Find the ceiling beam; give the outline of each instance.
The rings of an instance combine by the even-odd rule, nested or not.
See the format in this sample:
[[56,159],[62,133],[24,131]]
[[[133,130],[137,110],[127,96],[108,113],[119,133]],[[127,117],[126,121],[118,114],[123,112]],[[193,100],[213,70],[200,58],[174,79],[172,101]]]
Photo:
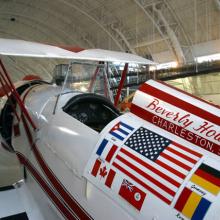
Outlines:
[[173,53],[175,55],[176,59],[179,63],[185,63],[186,61],[185,56],[178,39],[174,31],[166,19],[162,12],[161,7],[164,3],[163,1],[153,2],[151,4],[147,4],[147,7],[144,3],[144,1],[140,0],[133,0],[141,9],[147,17],[149,19],[150,19],[153,24],[154,25],[161,36],[165,41],[168,47]]
[[[28,17],[21,14],[17,14],[9,13],[5,12],[7,13],[0,13],[1,21],[0,26],[4,28],[5,30],[8,29],[8,31],[13,30],[18,34],[20,35],[19,39],[30,40],[36,40],[36,37],[39,38],[38,35],[40,35],[47,39],[53,40],[53,41],[57,42],[61,42],[63,38],[59,37],[60,34],[55,31],[52,27],[48,28],[44,24],[42,21],[38,22],[38,21]],[[11,16],[16,18],[16,20],[12,22],[8,18],[8,16],[12,17]],[[22,25],[22,30],[21,28]]]
[[134,50],[128,41],[125,36],[119,28],[114,26],[115,25],[112,25],[112,29],[117,33],[124,42],[126,45],[128,49],[131,53],[136,54],[135,50]]
[[182,22],[180,18],[174,9],[172,4],[168,1],[167,0],[163,0],[163,2],[165,5],[165,6],[169,11],[169,15],[171,15],[173,20],[176,24],[175,30],[174,31],[179,40],[181,46],[185,56],[186,62],[190,62],[194,61],[195,56],[193,50],[192,46],[192,42],[189,36],[185,30]]
[[[165,34],[164,34],[156,20],[154,19],[154,15],[147,10],[149,8],[149,4],[147,4],[146,8],[144,2],[141,1],[143,0],[133,0],[138,7],[143,11],[147,18],[148,20],[149,18],[152,23],[156,28],[160,35],[161,35],[162,39],[168,39],[168,36]],[[172,48],[168,40],[165,41],[169,49],[172,51]],[[154,3],[150,4],[150,6],[154,5],[152,4]]]
[[[70,20],[66,19],[65,20],[65,16],[59,14],[59,11],[55,11],[53,10],[49,7],[44,7],[40,2],[36,4],[30,4],[26,1],[19,0],[19,1],[14,1],[13,6],[13,8],[11,4],[5,5],[9,7],[5,7],[3,8],[4,10],[0,13],[8,13],[9,17],[12,13],[13,15],[22,16],[20,15],[26,16],[29,20],[36,21],[38,25],[39,24],[47,28],[52,31],[57,35],[60,36],[60,40],[57,42],[62,43],[74,45],[72,41],[77,42],[77,45],[90,48],[94,48],[95,46],[95,41],[90,33],[86,32],[85,29],[82,28],[77,25],[73,24],[71,24]],[[47,18],[53,18],[53,23],[49,22]],[[37,16],[28,16],[31,14],[35,14],[36,10],[37,12]],[[66,37],[61,37],[64,35]],[[19,9],[22,8],[22,10]],[[59,33],[62,32],[62,34]],[[1,12],[1,7],[0,10]],[[37,18],[39,17],[40,19]]]
[[[115,16],[112,15],[112,18],[110,19],[107,18],[106,14],[109,13],[106,8],[103,9],[105,13],[101,13],[100,12],[101,16],[98,15],[98,10],[96,13],[93,9],[92,13],[89,7],[89,6],[79,3],[77,6],[77,3],[73,1],[67,0],[59,0],[61,3],[66,5],[70,7],[84,15],[92,21],[108,35],[113,41],[121,51],[129,51],[133,53],[135,53],[135,52],[132,48],[126,37],[123,33],[122,29],[119,25],[116,29],[114,26],[115,23],[117,23]],[[106,20],[108,20],[107,24]]]
[[156,8],[158,7],[155,5],[151,8],[153,9],[153,13],[156,13],[157,15],[158,23],[162,23],[163,24],[163,28],[162,31],[167,35],[170,42],[170,44],[174,53],[176,57],[178,62],[184,64],[186,62],[185,57],[185,56],[182,49],[177,37],[175,33],[171,27],[170,26],[163,14],[160,8]]
[[146,41],[140,42],[134,45],[133,44],[133,48],[146,47],[153,44],[163,42],[161,41],[165,41],[169,38],[162,38],[153,40],[149,41]]

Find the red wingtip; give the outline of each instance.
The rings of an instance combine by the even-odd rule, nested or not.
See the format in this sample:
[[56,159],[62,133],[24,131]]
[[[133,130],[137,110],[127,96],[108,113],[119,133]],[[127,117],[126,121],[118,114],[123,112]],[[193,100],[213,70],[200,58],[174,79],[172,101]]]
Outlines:
[[59,45],[60,48],[73,52],[77,53],[78,52],[85,50],[84,48],[78,47],[74,46],[76,47],[72,46],[62,45]]

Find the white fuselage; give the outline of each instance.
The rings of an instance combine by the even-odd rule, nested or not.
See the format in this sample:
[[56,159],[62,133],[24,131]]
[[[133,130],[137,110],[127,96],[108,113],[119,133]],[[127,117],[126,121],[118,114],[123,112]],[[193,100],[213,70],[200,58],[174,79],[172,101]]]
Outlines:
[[[116,203],[83,177],[83,172],[87,162],[100,136],[99,133],[77,120],[63,111],[62,108],[70,98],[80,93],[68,91],[59,97],[58,103],[55,114],[53,114],[54,108],[60,88],[50,85],[38,85],[24,92],[21,97],[24,99],[24,103],[38,129],[35,132],[27,122],[28,128],[25,127],[22,121],[19,123],[20,135],[12,138],[12,144],[18,154],[26,160],[24,164],[28,173],[27,182],[37,196],[39,203],[45,203],[45,198],[54,209],[44,207],[45,219],[51,210],[56,212],[59,217],[63,217],[67,219],[122,219],[133,219],[130,215]],[[29,132],[32,137],[34,146],[33,147],[27,137]],[[54,193],[51,197],[50,189]],[[47,187],[43,187],[46,183]],[[18,123],[15,120],[14,124]]]
[[[219,179],[220,174],[219,153],[219,109],[160,83],[150,80],[141,89],[137,91],[132,102],[131,112],[120,115],[116,109],[107,100],[93,94],[83,94],[77,91],[65,90],[60,94],[61,88],[51,85],[33,85],[24,91],[21,97],[37,129],[34,130],[22,112],[17,108],[19,120],[15,117],[13,121],[11,143],[20,161],[24,166],[27,174],[26,184],[38,204],[44,219],[136,219],[142,220],[159,219],[167,219],[171,220],[182,219],[219,219],[220,196]],[[206,138],[203,133],[194,129],[210,120],[212,130],[208,132],[214,136],[208,139],[214,148],[205,150],[202,143],[195,143],[185,135],[188,128],[191,134],[198,138],[198,132]],[[195,119],[194,126],[190,131],[190,126],[180,127],[182,120],[189,116]],[[213,179],[204,178],[208,185],[195,179],[200,169]],[[178,121],[173,119],[172,115],[183,117]],[[201,103],[201,108],[196,107],[194,102]],[[184,201],[185,192],[188,192],[188,199]],[[179,127],[180,133],[171,129]],[[197,202],[193,199],[195,195]],[[179,93],[179,97],[174,96]]]

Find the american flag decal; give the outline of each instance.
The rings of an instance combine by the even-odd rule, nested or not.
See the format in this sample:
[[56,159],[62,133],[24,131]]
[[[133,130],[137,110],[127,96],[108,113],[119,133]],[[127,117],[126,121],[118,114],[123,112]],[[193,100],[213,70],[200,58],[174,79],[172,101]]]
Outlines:
[[166,203],[170,205],[184,179],[202,156],[202,155],[187,147],[176,143],[160,135],[145,128],[141,127],[125,142],[125,146],[121,148],[113,162],[113,166],[129,177]]

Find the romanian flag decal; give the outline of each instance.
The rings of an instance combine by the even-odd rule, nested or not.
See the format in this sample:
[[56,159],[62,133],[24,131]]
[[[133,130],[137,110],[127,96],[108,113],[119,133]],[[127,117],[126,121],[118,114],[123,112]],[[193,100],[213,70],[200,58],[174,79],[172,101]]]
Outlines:
[[185,187],[176,203],[174,208],[180,212],[188,218],[194,220],[201,220],[203,219],[211,204],[211,202],[207,200],[208,199],[202,197],[196,193]]

